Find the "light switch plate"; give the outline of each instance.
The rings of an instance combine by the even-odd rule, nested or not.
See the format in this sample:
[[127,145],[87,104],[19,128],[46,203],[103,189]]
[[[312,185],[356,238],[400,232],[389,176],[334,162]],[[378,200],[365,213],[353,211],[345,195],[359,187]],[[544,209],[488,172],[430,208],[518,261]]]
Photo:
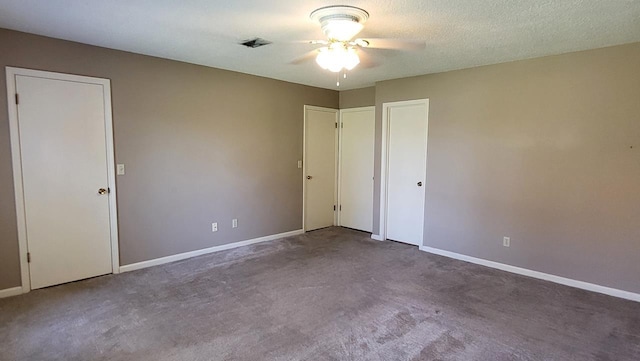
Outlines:
[[125,165],[123,164],[117,164],[117,175],[125,175]]
[[298,160],[297,165],[297,166],[300,170],[302,167],[302,160]]

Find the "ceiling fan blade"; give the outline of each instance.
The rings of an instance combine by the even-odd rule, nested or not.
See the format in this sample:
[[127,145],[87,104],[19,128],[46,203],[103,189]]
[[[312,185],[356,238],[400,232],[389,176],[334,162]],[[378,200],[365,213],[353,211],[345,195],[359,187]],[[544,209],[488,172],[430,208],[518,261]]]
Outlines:
[[356,42],[365,41],[369,43],[367,48],[383,49],[402,50],[419,50],[424,49],[426,45],[425,41],[418,40],[398,39],[372,38],[367,38],[365,39],[356,39]]
[[290,64],[297,65],[301,64],[307,61],[314,59],[318,52],[317,50],[312,50],[295,59],[290,62]]
[[329,42],[326,40],[294,40],[296,41],[291,41],[291,43],[302,44],[322,45],[328,45]]
[[357,67],[364,69],[367,69],[377,67],[379,64],[372,59],[372,56],[362,49],[358,49],[358,53],[360,60],[360,62]]

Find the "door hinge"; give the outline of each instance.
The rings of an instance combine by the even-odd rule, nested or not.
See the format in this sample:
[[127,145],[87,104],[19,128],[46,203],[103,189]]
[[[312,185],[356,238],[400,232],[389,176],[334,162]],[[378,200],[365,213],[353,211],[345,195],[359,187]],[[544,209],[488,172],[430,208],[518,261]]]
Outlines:
[[335,126],[336,130],[338,128],[338,124],[336,121]]
[[17,92],[15,95],[15,102],[17,106],[19,103],[19,96]]
[[335,211],[336,211],[336,207],[334,204],[333,209]]
[[27,262],[30,263],[31,261],[31,256],[29,251],[27,254]]
[[339,209],[341,212],[341,206],[340,204]]
[[341,128],[344,128],[344,123],[341,123]]

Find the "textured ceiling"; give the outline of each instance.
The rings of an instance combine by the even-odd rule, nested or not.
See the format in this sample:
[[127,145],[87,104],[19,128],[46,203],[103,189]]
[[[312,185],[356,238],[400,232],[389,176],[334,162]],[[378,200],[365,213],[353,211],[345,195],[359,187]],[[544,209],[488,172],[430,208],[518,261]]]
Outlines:
[[[376,81],[444,71],[640,41],[640,0],[375,0],[371,1],[191,0],[0,0],[0,27],[106,47],[161,57],[326,88],[344,90],[373,85]],[[289,64],[293,59],[313,49],[313,45],[294,42],[299,40],[324,38],[319,26],[309,19],[309,13],[318,7],[338,4],[362,7],[371,15],[359,37],[387,37],[425,40],[427,47],[423,50],[407,52],[366,49],[369,59],[378,65],[372,68],[356,67],[337,89],[335,74],[321,69],[312,61],[297,65]],[[239,46],[238,41],[260,36],[274,43],[268,46],[252,49]]]

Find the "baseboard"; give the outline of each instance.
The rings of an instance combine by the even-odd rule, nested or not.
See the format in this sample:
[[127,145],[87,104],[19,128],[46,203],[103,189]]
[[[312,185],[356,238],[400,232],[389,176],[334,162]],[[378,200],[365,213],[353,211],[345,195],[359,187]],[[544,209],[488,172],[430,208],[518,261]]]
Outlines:
[[372,239],[380,241],[383,241],[383,239],[380,235],[372,234],[371,237]]
[[141,262],[120,266],[120,272],[127,272],[154,266],[182,260],[206,254],[227,250],[235,248],[278,239],[297,235],[305,233],[303,229],[293,231],[247,240],[235,242],[231,243],[199,250],[187,252]]
[[0,298],[4,298],[14,296],[19,295],[23,293],[23,290],[21,286],[17,286],[19,287],[16,287],[0,290]]
[[419,249],[426,252],[451,258],[493,268],[505,271],[535,278],[573,287],[586,290],[604,294],[633,301],[640,302],[640,294],[599,285],[567,278],[532,270],[509,265],[456,253],[426,246],[420,246]]

